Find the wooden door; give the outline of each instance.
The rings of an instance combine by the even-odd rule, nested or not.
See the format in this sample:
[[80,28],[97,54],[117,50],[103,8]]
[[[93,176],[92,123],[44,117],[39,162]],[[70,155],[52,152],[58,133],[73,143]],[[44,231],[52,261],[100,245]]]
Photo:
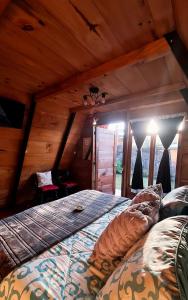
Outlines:
[[115,144],[116,142],[115,133],[106,128],[96,127],[96,158],[95,162],[96,170],[96,190],[111,194],[115,194],[115,177],[116,169],[115,160],[116,148]]

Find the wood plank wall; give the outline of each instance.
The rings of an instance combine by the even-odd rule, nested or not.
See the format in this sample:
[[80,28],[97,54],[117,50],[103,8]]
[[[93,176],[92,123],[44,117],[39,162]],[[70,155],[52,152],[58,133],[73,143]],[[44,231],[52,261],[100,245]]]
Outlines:
[[80,138],[87,116],[85,113],[81,112],[77,112],[71,129],[66,145],[64,150],[60,164],[60,168],[64,169],[69,169],[73,159],[74,159],[75,150]]
[[12,186],[13,186],[15,176],[17,169],[17,165],[19,153],[23,137],[24,128],[27,117],[29,102],[29,97],[24,94],[11,91],[11,93],[2,93],[1,89],[1,96],[8,97],[15,100],[19,101],[25,104],[26,106],[25,114],[24,119],[24,124],[22,129],[8,128],[0,127],[0,179],[1,177],[0,184],[0,208],[6,206],[10,199]]
[[77,181],[80,188],[81,189],[91,189],[92,185],[92,160],[90,159],[85,160],[83,157],[83,139],[86,138],[90,138],[91,142],[92,142],[93,129],[92,126],[93,118],[94,117],[86,115],[83,121],[84,121],[81,132],[77,138],[78,141],[74,149],[71,150],[75,153],[72,156],[72,160],[70,163],[70,167],[73,178],[73,179]]
[[53,166],[57,153],[67,122],[69,114],[69,109],[64,107],[60,100],[58,104],[48,100],[37,103],[30,134],[27,148],[24,161],[20,182],[19,189],[17,197],[17,204],[28,203],[33,200],[34,195],[35,191],[34,187],[34,183],[32,179],[32,175],[38,171],[44,171],[51,170]]

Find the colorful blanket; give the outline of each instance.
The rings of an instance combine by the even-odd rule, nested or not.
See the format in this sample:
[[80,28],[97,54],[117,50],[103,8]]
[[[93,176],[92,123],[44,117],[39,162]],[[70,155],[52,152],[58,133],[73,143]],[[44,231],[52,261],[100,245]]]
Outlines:
[[[0,281],[11,271],[16,267],[33,258],[54,245],[62,241],[76,232],[94,221],[117,205],[127,200],[126,198],[114,196],[91,190],[85,190],[67,197],[49,203],[34,207],[15,215],[2,220],[0,220]],[[74,210],[77,205],[82,205],[85,209],[81,212],[75,212]]]
[[44,300],[91,300],[95,299],[97,294],[104,284],[97,275],[94,275],[88,262],[95,243],[102,232],[113,218],[127,208],[131,201],[129,200],[117,206],[92,223],[63,241],[55,245],[30,261],[21,265],[10,273],[0,284],[0,300],[11,300],[15,299],[20,300],[29,300],[33,299]]

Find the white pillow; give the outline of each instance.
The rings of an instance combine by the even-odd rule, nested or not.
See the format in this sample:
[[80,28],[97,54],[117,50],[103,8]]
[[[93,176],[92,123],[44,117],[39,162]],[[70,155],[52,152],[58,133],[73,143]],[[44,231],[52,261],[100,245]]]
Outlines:
[[38,182],[38,187],[46,186],[47,185],[51,185],[53,184],[52,179],[51,171],[47,171],[49,172],[38,172],[36,173]]

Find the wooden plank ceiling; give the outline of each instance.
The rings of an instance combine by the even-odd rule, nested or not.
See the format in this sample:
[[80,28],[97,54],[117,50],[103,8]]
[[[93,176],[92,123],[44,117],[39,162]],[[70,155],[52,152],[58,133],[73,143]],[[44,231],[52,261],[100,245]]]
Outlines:
[[[11,89],[23,93],[37,94],[51,86],[97,66],[116,57],[139,48],[161,37],[166,33],[174,30],[178,26],[183,39],[188,39],[185,31],[186,17],[182,25],[179,17],[186,5],[186,0],[133,0],[129,1],[121,0],[61,0],[48,1],[44,0],[13,0],[3,12],[0,21],[0,86],[2,91]],[[86,84],[73,87],[65,92],[61,91],[54,96],[49,98],[55,102],[63,101],[66,107],[76,107],[82,105],[82,97],[88,90],[89,86],[96,85],[104,91],[108,92],[109,100],[175,83],[184,81],[183,75],[172,54],[164,56],[152,61],[118,69],[91,80]],[[5,5],[9,2],[4,0]]]
[[[50,1],[42,0],[13,0],[5,10],[0,20],[0,87],[18,90],[19,92],[36,93],[55,83],[62,81],[74,75],[94,67],[117,56],[139,48],[173,30],[175,26],[172,7],[170,0],[133,0],[129,1],[121,0],[65,0],[61,1],[57,0]],[[122,69],[113,74],[105,75],[91,83],[98,85],[109,93],[110,98],[139,91],[171,82],[173,80],[168,73],[169,58],[162,58],[147,64],[132,67],[126,71]],[[75,89],[58,97],[69,106],[76,106],[81,104],[80,95],[86,92],[88,86],[80,88],[79,94]],[[177,77],[180,76],[177,70]],[[155,77],[153,71],[155,68]]]

